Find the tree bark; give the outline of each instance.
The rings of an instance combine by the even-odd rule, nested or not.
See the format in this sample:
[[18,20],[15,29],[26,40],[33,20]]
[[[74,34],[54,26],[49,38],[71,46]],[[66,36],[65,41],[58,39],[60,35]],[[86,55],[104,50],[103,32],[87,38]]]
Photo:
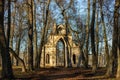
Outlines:
[[[98,63],[98,57],[99,49],[99,30],[98,17],[98,12],[96,12],[96,59]],[[97,63],[97,68],[98,66],[98,65]]]
[[103,28],[102,26],[103,33],[103,37],[105,46],[105,50],[106,62],[106,68],[108,68],[109,58],[109,50],[108,45],[106,32],[106,28],[104,20],[104,16],[102,6],[103,3],[102,0],[99,2],[100,6],[100,12],[102,24]]
[[91,26],[90,24],[91,28],[91,40],[92,54],[92,71],[95,73],[97,69],[97,57],[95,49],[95,39],[94,34],[95,36],[94,31],[95,20],[96,6],[96,0],[93,0],[93,5],[92,6],[93,12],[92,10],[92,15]]
[[[37,62],[38,64],[37,64],[37,68],[39,68],[40,66],[41,59],[40,59],[41,58],[42,50],[46,40],[45,40],[45,36],[47,32],[48,15],[49,15],[49,5],[50,5],[50,2],[51,0],[49,0],[47,1],[47,5],[46,6],[45,16],[43,12],[43,20],[45,21],[43,23],[44,23],[44,28],[43,29],[42,35],[41,35],[42,37],[41,37],[40,48],[39,49],[40,50],[38,55],[38,60],[37,60],[38,62]],[[44,61],[45,61],[45,52],[43,53],[44,54]],[[44,19],[44,17],[46,18]],[[44,11],[43,11],[44,12]],[[45,62],[44,62],[45,63]],[[45,64],[44,65],[45,65]]]
[[28,3],[28,7],[29,5],[28,10],[28,70],[31,71],[33,70],[33,0],[29,0]]
[[86,28],[86,44],[85,57],[85,65],[84,63],[86,69],[87,67],[88,69],[88,53],[89,41],[89,32],[90,20],[90,0],[88,0],[88,11],[87,15]]
[[37,36],[36,23],[36,8],[35,1],[33,5],[34,17],[34,29],[33,27],[34,34],[33,32],[34,36],[34,40],[33,38],[34,42],[34,50],[33,48],[34,52],[34,67],[37,68],[37,61],[38,53],[37,40]]
[[[13,42],[14,30],[14,25],[11,26],[10,39],[10,47],[13,48]],[[14,56],[10,55],[11,56],[11,60],[12,66],[14,62],[13,57]]]
[[[9,79],[14,78],[12,68],[10,56],[9,52],[9,48],[7,47],[9,47],[8,43],[9,45],[8,41],[10,40],[6,40],[5,36],[4,27],[4,0],[1,0],[0,3],[0,45],[2,60],[2,77],[4,78],[8,78]],[[9,0],[8,4],[9,2],[9,9],[10,7],[10,0]],[[9,35],[7,38],[9,39]]]
[[[120,78],[120,0],[116,0],[115,10],[117,10],[113,13],[115,14],[115,19],[117,19],[113,21],[115,21],[115,25],[113,26],[118,26],[118,44],[117,48],[118,60],[117,72],[116,76],[119,80]],[[116,21],[117,21],[117,22],[116,23]]]
[[[119,28],[119,35],[118,35],[118,48],[117,48],[117,53],[118,53],[118,67],[117,67],[117,74],[116,76],[118,79],[120,79],[120,28]],[[120,26],[119,26],[120,27]]]
[[[19,57],[20,47],[21,38],[20,35],[22,34],[17,34],[19,35],[17,39],[16,46],[16,52]],[[17,58],[16,61],[16,66],[18,66],[18,62],[19,63]]]
[[13,42],[14,32],[15,26],[15,22],[16,16],[15,18],[16,14],[16,2],[14,2],[14,11],[12,23],[11,27],[10,38],[10,47],[13,48]]
[[26,72],[27,70],[24,62],[16,53],[12,48],[9,48],[9,49],[11,53],[17,60],[21,61],[22,65],[23,63],[22,72]]
[[106,76],[111,76],[115,74],[116,73],[117,63],[117,53],[118,39],[118,31],[119,27],[118,29],[119,24],[118,26],[119,15],[118,12],[119,14],[120,0],[115,0],[115,4],[114,13],[114,21],[113,30],[113,34],[112,47],[112,51],[110,55],[109,68],[107,68]]

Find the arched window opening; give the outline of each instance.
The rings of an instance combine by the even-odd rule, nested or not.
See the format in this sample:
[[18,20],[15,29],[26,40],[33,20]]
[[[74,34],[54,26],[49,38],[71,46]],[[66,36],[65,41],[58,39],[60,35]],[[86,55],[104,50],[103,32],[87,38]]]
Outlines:
[[65,64],[65,60],[64,62],[65,58],[64,60],[65,56],[65,52],[64,48],[65,48],[64,43],[61,38],[57,43],[56,50],[56,62],[57,66],[64,66]]
[[76,56],[77,55],[73,54],[73,63],[76,64]]
[[50,58],[49,54],[46,54],[46,64],[49,64],[50,62]]

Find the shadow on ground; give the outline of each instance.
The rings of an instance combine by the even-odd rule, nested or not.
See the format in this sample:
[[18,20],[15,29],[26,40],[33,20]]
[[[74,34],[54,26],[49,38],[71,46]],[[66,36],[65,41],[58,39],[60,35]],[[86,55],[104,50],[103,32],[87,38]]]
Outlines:
[[41,69],[29,72],[23,73],[25,72],[21,72],[19,69],[15,70],[14,71],[15,79],[13,80],[99,80],[97,79],[105,80],[109,78],[105,78],[104,75],[106,70],[104,69],[106,68],[99,68],[96,73],[97,74],[93,74],[91,70],[91,68],[87,69],[81,68],[46,68],[48,69],[43,68]]

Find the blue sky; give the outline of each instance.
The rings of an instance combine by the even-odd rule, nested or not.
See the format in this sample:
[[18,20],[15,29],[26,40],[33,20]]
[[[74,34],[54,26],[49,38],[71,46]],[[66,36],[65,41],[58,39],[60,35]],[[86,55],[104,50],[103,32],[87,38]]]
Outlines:
[[[85,24],[86,22],[87,17],[86,19],[87,11],[87,0],[74,0],[74,5],[73,5],[76,9],[75,13],[76,12],[75,14],[73,10],[66,10],[68,11],[70,16],[73,15],[74,15],[74,18],[70,18],[71,20],[72,25],[73,23],[72,28],[76,30],[77,28],[76,27],[75,18],[80,18],[82,23]],[[52,15],[53,19],[58,23],[56,24],[63,24],[64,23],[64,19],[62,15],[61,14],[60,8],[58,7],[54,1],[55,0],[52,0],[51,5],[50,3],[50,8]],[[42,21],[38,19],[41,17],[42,18],[41,12],[42,12],[39,3],[37,6],[37,14],[38,14],[41,16],[37,17],[37,26],[38,30],[37,28],[38,32],[40,32],[42,26],[43,26],[41,22]],[[109,0],[111,2],[107,3],[108,6],[109,4],[109,10],[112,11],[114,10],[114,0]],[[24,49],[24,47],[25,43],[23,42],[24,43],[20,46]],[[39,42],[38,40],[38,45],[40,42],[40,38],[38,38]],[[110,46],[111,45],[111,41],[109,41]],[[109,36],[107,37],[111,37],[112,36],[108,34]],[[40,37],[40,34],[38,34],[38,37]],[[107,19],[104,20],[107,22]],[[108,13],[104,11],[106,14]],[[67,0],[68,2],[70,1],[68,0]],[[92,13],[92,8],[91,11]],[[114,13],[110,14],[111,15]],[[105,0],[107,1],[109,1],[107,0]]]

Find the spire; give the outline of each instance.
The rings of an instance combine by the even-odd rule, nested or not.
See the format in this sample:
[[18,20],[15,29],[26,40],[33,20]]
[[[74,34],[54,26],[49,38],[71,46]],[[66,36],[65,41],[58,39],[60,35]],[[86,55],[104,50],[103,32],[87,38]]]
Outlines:
[[53,32],[54,35],[56,32],[56,23],[54,21],[53,29],[52,33]]

